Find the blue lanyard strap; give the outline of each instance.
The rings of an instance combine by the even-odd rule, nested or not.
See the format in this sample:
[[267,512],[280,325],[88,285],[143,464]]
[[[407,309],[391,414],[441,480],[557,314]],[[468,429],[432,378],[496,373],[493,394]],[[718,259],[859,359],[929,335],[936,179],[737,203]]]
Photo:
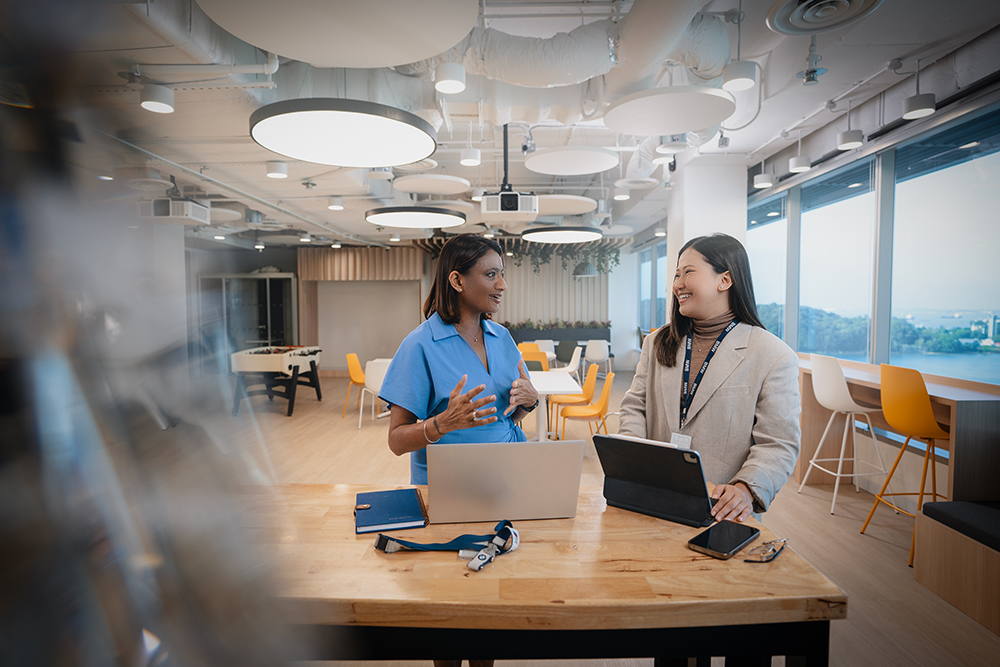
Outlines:
[[684,360],[682,391],[680,401],[680,428],[684,427],[689,409],[692,403],[697,390],[712,359],[726,336],[739,324],[739,320],[734,319],[723,331],[718,337],[713,345],[695,378],[693,383],[690,383],[690,371],[693,342],[693,332],[689,332],[686,339],[685,362]]
[[495,533],[483,535],[466,534],[444,543],[420,543],[402,540],[379,533],[376,538],[374,546],[378,550],[387,553],[392,553],[403,550],[428,551],[458,551],[460,556],[467,559],[469,568],[478,571],[496,556],[516,549],[519,544],[519,535],[510,520],[503,520],[495,526]]

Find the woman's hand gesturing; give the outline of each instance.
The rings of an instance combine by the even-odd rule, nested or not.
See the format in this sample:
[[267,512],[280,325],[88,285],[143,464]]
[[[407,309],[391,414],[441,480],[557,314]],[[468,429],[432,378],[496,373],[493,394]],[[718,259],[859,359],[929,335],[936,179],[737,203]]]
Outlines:
[[480,385],[464,393],[461,392],[467,381],[467,375],[463,375],[459,382],[450,393],[448,407],[444,412],[436,416],[436,429],[443,435],[448,432],[488,424],[496,421],[498,417],[492,416],[496,411],[496,407],[485,407],[496,400],[496,396],[492,395],[479,399],[474,398],[485,389],[485,385]]
[[531,382],[525,367],[525,362],[522,360],[518,362],[518,368],[520,377],[512,383],[512,387],[509,406],[504,412],[504,416],[508,416],[516,410],[519,405],[525,408],[530,408],[538,402],[538,394]]

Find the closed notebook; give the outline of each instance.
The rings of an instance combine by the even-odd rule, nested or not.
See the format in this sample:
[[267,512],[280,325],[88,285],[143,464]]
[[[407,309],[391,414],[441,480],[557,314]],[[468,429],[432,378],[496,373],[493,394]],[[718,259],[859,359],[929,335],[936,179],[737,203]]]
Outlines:
[[356,494],[355,521],[357,534],[373,532],[425,527],[427,523],[427,513],[419,490],[415,488],[409,488]]

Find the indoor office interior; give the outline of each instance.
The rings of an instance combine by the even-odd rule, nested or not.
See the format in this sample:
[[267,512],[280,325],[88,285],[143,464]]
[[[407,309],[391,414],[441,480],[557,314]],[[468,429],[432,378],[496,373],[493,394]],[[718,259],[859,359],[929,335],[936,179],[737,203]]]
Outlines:
[[[760,321],[799,356],[802,444],[795,470],[760,521],[848,596],[848,616],[829,623],[831,665],[1000,665],[998,489],[1000,438],[1000,6],[990,1],[871,0],[812,10],[779,0],[440,1],[391,9],[256,2],[252,12],[231,0],[161,0],[145,3],[47,2],[0,9],[0,170],[1,367],[5,376],[5,438],[16,444],[4,460],[6,561],[14,587],[1,625],[25,638],[19,664],[53,664],[61,647],[73,658],[133,654],[149,666],[185,651],[256,664],[289,639],[274,633],[261,572],[277,566],[281,552],[256,550],[263,526],[248,517],[244,495],[356,485],[378,490],[410,486],[410,459],[388,450],[388,406],[376,397],[387,365],[406,336],[421,324],[442,245],[459,233],[486,235],[502,247],[506,287],[495,319],[521,344],[539,344],[538,369],[565,369],[579,386],[593,373],[587,419],[545,401],[521,424],[528,439],[585,440],[580,487],[601,487],[605,476],[591,436],[617,432],[619,405],[631,385],[645,339],[669,323],[678,253],[694,237],[724,232],[746,246]],[[886,413],[885,365],[915,371],[924,384],[910,403],[945,431],[932,440]],[[499,660],[504,665],[654,665],[652,657],[586,660]],[[926,517],[914,494],[879,504],[876,493],[917,492],[923,485],[947,516]],[[406,130],[386,140],[389,130],[335,125],[348,115],[393,121]],[[504,191],[519,194],[517,214],[489,209]],[[431,664],[340,660],[298,664]],[[76,618],[38,629],[71,606]],[[259,611],[233,620],[228,603]],[[841,392],[832,404],[820,383]]]

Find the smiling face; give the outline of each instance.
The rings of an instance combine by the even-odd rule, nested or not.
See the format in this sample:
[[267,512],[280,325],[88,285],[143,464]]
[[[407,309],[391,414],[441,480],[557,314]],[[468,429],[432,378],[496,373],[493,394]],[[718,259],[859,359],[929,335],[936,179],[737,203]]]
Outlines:
[[477,316],[482,313],[497,313],[503,294],[506,289],[503,262],[500,256],[494,251],[489,251],[479,259],[473,267],[464,275],[454,271],[449,276],[452,287],[459,291],[459,306],[462,311]]
[[717,317],[730,310],[729,290],[732,285],[732,280],[729,272],[717,273],[713,267],[700,252],[691,247],[684,251],[680,256],[672,287],[681,315],[696,320],[705,320]]

